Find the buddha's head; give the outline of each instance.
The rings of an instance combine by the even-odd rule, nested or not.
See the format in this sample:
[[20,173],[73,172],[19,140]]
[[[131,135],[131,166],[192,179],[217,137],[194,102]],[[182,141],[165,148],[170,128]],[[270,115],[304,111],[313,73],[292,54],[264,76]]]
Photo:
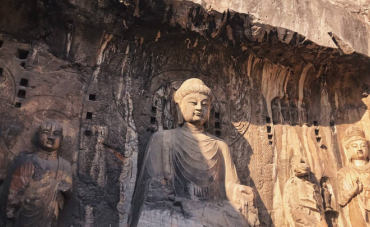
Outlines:
[[38,134],[38,139],[40,148],[45,151],[50,152],[56,151],[60,148],[63,137],[63,130],[61,126],[61,125],[56,122],[52,121],[44,121],[40,126]]
[[352,126],[354,127],[350,127],[345,131],[344,140],[344,145],[347,157],[350,161],[357,160],[369,160],[368,155],[369,155],[368,150],[368,146],[366,138],[363,131],[360,128]]
[[186,122],[199,126],[203,125],[208,121],[209,117],[211,102],[211,92],[210,88],[206,86],[202,80],[196,78],[192,78],[183,82],[179,89],[175,92],[174,99],[182,118],[179,122],[179,124]]
[[299,158],[299,159],[294,160],[292,164],[293,164],[293,169],[294,175],[298,177],[302,177],[309,176],[311,172],[310,166],[307,163],[303,158]]

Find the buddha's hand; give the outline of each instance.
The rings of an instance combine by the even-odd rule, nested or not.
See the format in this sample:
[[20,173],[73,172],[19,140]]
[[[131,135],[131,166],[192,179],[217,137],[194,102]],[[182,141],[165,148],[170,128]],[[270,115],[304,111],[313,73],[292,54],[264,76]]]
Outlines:
[[235,185],[234,196],[234,205],[236,205],[236,207],[245,218],[251,226],[255,226],[259,223],[258,218],[258,213],[257,209],[255,205],[255,197],[254,190],[250,187],[243,185]]
[[253,205],[254,197],[254,193],[252,188],[248,186],[237,184],[234,189],[234,195],[233,197],[234,203],[239,205],[239,209],[243,209],[241,211],[246,207],[244,206],[249,206],[246,204]]
[[359,179],[357,178],[355,183],[354,186],[351,191],[352,191],[352,195],[353,197],[362,192],[363,188],[363,185]]
[[245,201],[253,201],[254,197],[254,192],[252,188],[248,186],[238,184],[240,185],[235,185],[236,188],[234,189],[235,195],[234,193],[234,198]]

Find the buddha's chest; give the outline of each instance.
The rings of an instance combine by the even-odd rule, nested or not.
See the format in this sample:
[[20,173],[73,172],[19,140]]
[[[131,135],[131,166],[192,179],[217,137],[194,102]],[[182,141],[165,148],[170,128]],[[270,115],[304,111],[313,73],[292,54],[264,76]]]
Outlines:
[[211,144],[207,144],[200,148],[198,147],[190,147],[183,144],[173,149],[172,156],[172,164],[174,171],[174,176],[175,190],[177,195],[195,200],[216,200],[221,197],[223,198],[225,193],[224,186],[224,167],[223,158],[221,153],[216,146],[212,146]]

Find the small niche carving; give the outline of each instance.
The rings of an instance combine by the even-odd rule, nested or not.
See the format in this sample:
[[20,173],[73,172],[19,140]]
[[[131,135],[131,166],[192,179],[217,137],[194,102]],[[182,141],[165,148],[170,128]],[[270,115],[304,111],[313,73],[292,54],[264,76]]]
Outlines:
[[222,128],[220,126],[220,122],[215,122],[215,128],[220,129],[218,128]]
[[215,117],[216,119],[220,119],[220,113],[219,112],[215,112]]
[[96,101],[96,95],[94,94],[89,94],[89,100],[92,101]]
[[315,129],[314,132],[315,130],[315,135],[319,135],[319,129]]
[[316,141],[319,142],[321,141],[321,137],[316,137]]
[[1,48],[3,44],[3,40],[0,40],[0,48]]
[[26,63],[24,62],[23,61],[20,65],[24,68],[26,68]]
[[23,60],[27,58],[29,53],[29,51],[27,50],[22,49],[18,49],[18,58]]
[[15,105],[16,108],[20,108],[21,107],[21,103],[20,102],[16,102]]
[[271,126],[267,126],[267,133],[271,133]]
[[22,86],[27,87],[28,85],[28,79],[22,78],[21,77],[20,84]]
[[26,94],[26,91],[23,89],[19,89],[17,96],[17,97],[21,98],[25,98]]
[[0,68],[0,82],[4,81],[5,80],[5,76],[3,74],[3,68]]
[[86,115],[86,119],[92,119],[93,113],[91,112],[87,112]]
[[215,131],[216,136],[219,136],[217,137],[221,136],[221,131],[217,130],[218,131]]
[[335,126],[335,122],[334,121],[330,121],[330,123],[329,123],[331,127],[334,127]]
[[90,130],[85,130],[84,132],[85,136],[92,136],[92,131]]
[[268,139],[271,140],[273,136],[272,134],[268,134]]
[[318,126],[318,121],[313,121],[313,125],[316,126]]
[[156,122],[156,118],[155,117],[151,117],[150,122],[151,124],[155,124]]
[[270,117],[266,117],[266,123],[271,123],[271,121]]
[[151,110],[153,114],[155,114],[157,110],[158,109],[154,106],[153,105]]

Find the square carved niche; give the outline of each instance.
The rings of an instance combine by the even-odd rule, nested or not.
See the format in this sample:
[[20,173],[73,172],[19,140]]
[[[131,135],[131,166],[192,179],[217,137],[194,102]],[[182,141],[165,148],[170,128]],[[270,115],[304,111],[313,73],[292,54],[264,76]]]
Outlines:
[[25,98],[26,96],[26,90],[22,89],[19,89],[17,96],[19,98]]
[[96,94],[89,94],[89,100],[92,101],[96,101]]
[[28,86],[28,79],[22,78],[21,78],[20,82],[20,86],[28,87],[26,86]]

